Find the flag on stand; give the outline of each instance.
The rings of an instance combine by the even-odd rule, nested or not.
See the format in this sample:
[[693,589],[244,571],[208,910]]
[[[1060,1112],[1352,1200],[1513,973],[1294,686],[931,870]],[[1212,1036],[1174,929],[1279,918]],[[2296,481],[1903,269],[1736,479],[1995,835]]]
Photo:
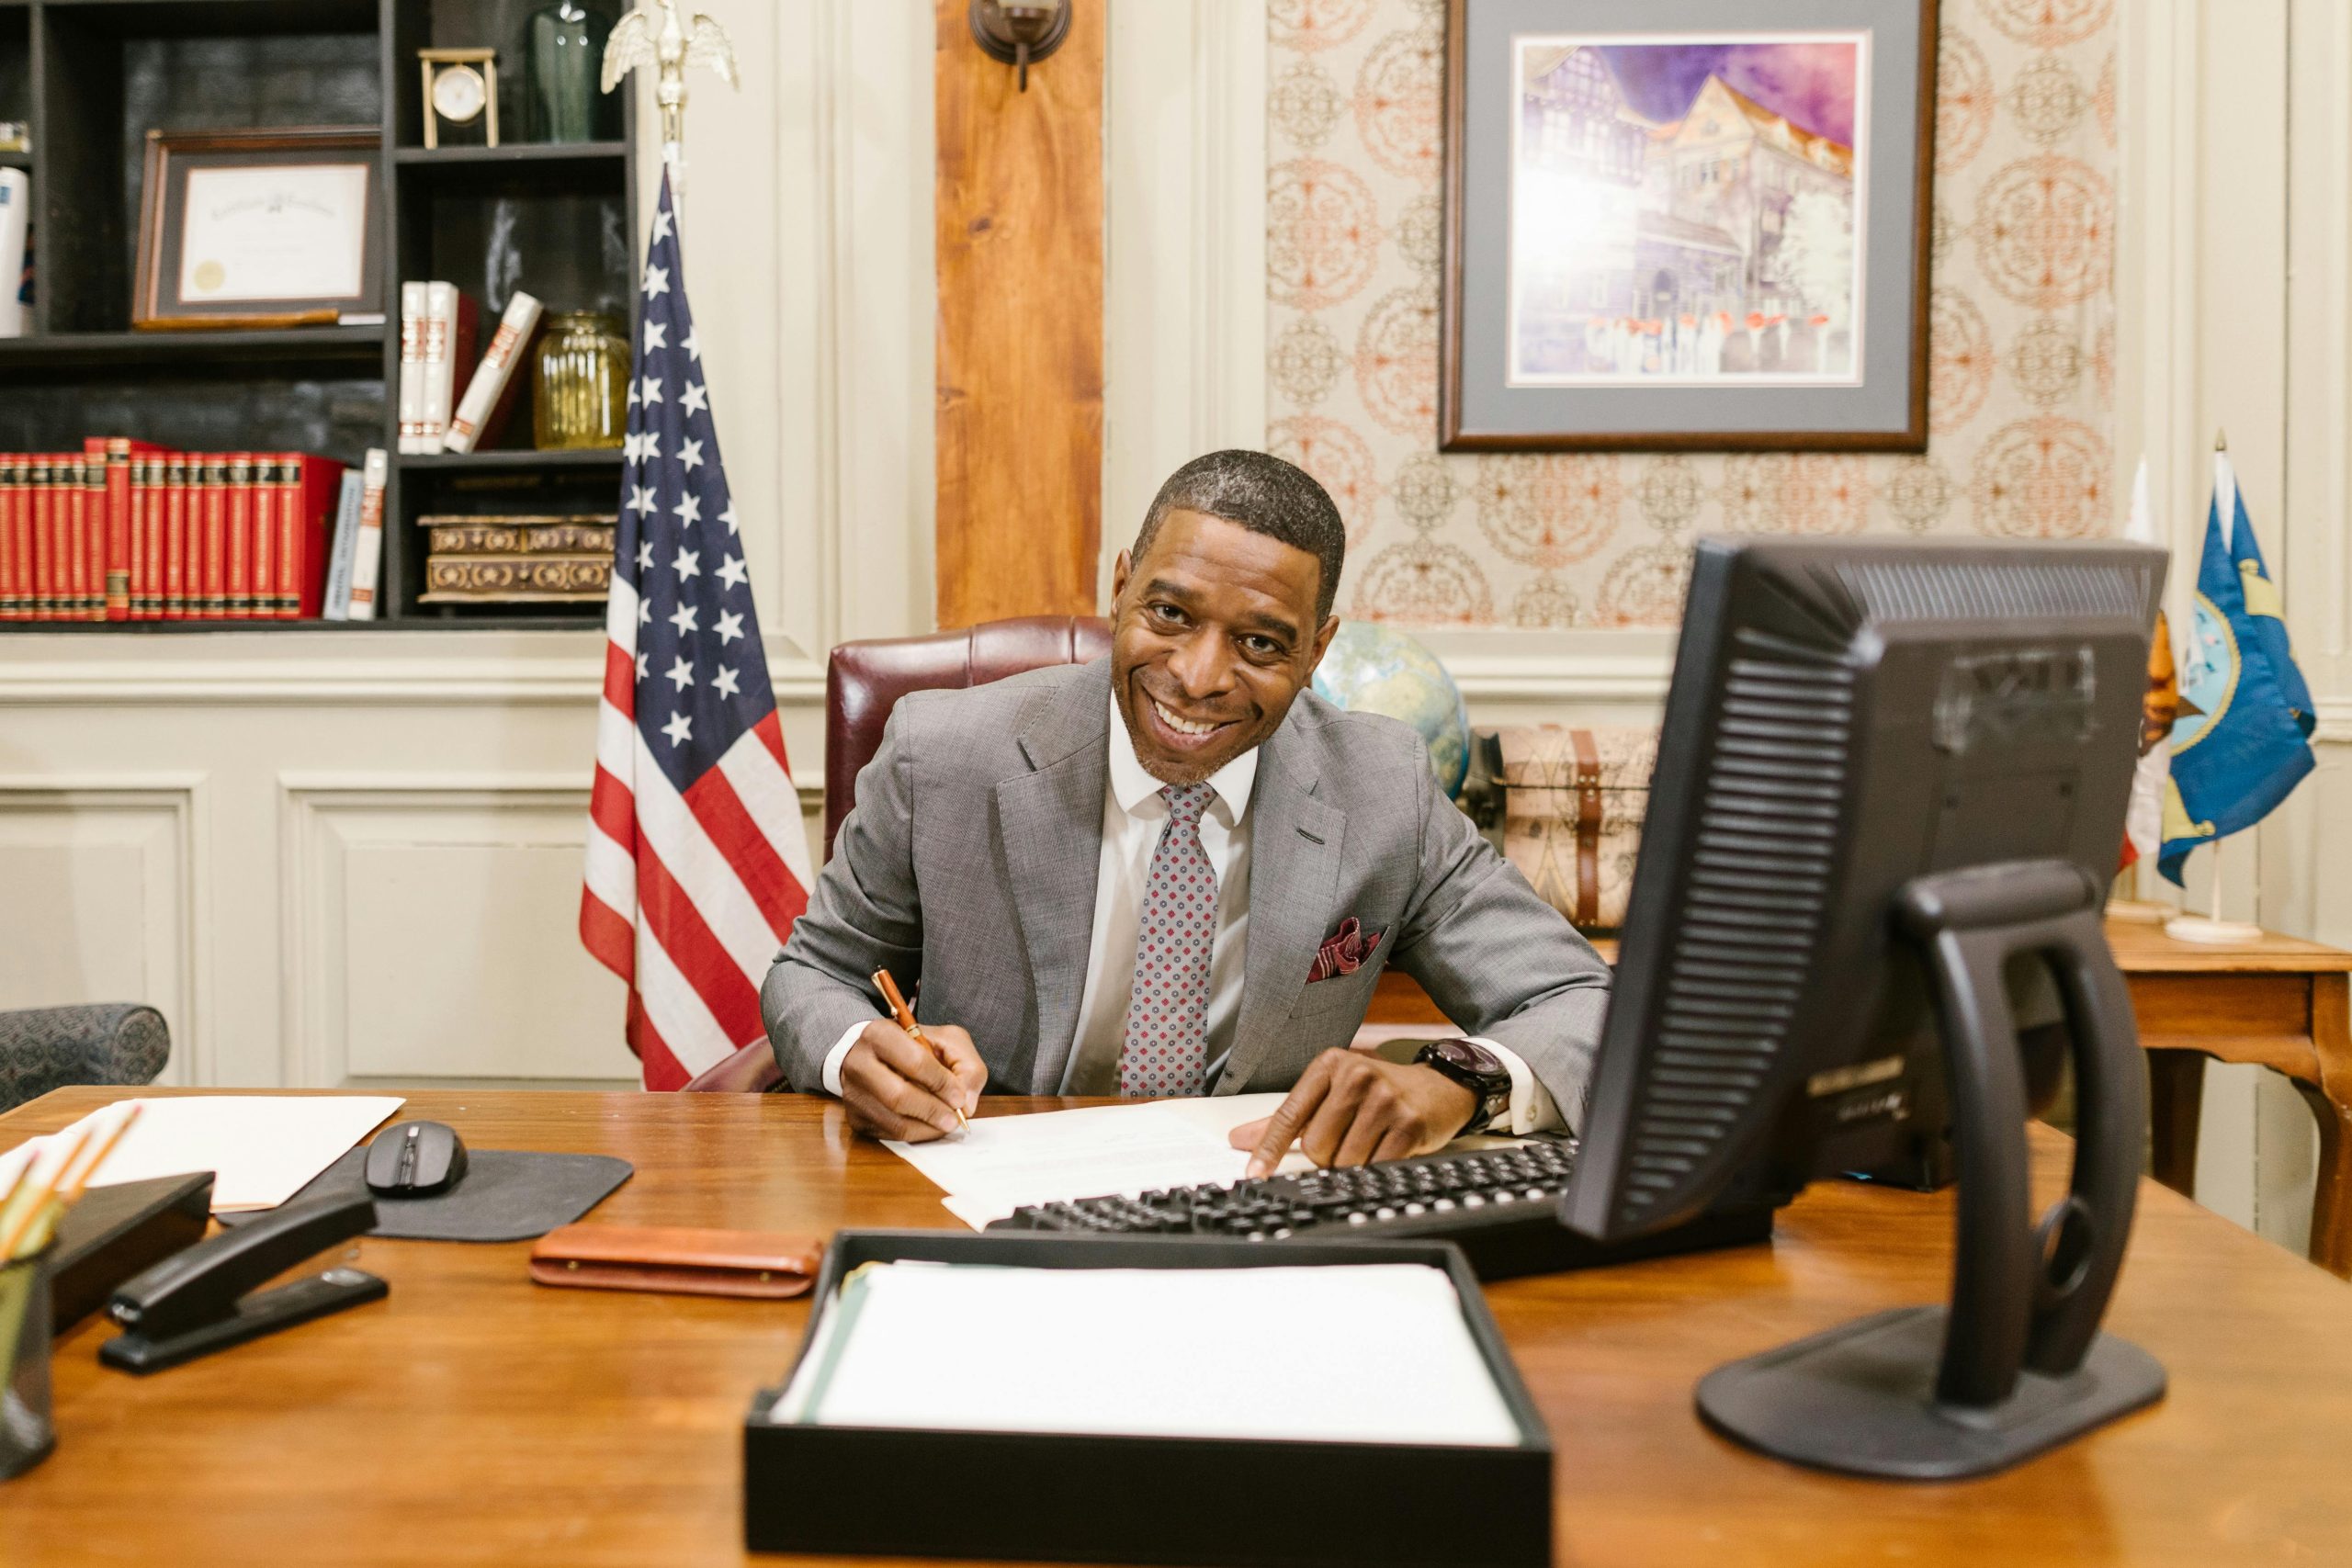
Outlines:
[[[2127,868],[2142,858],[2154,855],[2162,844],[2165,805],[2169,776],[2169,736],[2178,716],[2180,692],[2166,613],[2159,606],[2152,634],[2147,688],[2143,695],[2140,753],[2129,798],[2120,867]],[[2144,457],[2139,465],[2125,536],[2132,543],[2162,545],[2150,511],[2147,464]]]
[[2216,452],[2214,496],[2203,545],[2188,647],[2180,667],[2178,716],[2174,725],[2159,866],[2164,876],[2181,885],[2184,862],[2194,848],[2250,827],[2274,808],[2315,765],[2307,739],[2316,723],[2312,699],[2290,651],[2279,590],[2269,578],[2227,455]]
[[649,1089],[674,1089],[742,1046],[763,1039],[758,990],[812,883],[797,792],[790,778],[734,510],[729,500],[682,271],[672,190],[666,172],[643,276],[642,338],[631,383],[580,932],[591,953],[629,983],[626,1033]]

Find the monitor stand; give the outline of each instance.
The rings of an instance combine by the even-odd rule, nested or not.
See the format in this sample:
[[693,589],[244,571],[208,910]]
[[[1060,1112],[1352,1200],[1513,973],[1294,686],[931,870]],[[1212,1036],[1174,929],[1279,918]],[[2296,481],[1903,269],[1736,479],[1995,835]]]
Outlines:
[[[1955,1479],[1997,1472],[2163,1396],[2165,1373],[2146,1351],[2098,1329],[2122,1260],[2139,1181],[2145,1115],[2145,1068],[2124,983],[2103,938],[2099,890],[2071,863],[2037,860],[1915,879],[1897,897],[1899,927],[1920,947],[1931,982],[1951,1079],[1959,1211],[1951,1304],[1886,1311],[1713,1371],[1698,1386],[1699,1412],[1715,1430],[1778,1458],[1852,1475],[1923,1480]],[[2018,953],[2046,960],[2064,1000],[2077,1085],[2077,1138],[2069,1192],[2030,1224],[2024,1073],[2002,970]]]

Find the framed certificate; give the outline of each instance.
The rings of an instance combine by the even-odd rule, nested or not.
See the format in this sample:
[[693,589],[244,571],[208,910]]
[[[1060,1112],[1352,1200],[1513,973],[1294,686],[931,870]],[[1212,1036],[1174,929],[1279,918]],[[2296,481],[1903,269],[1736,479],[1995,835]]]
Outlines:
[[347,314],[383,310],[378,185],[381,132],[373,126],[181,132],[148,131],[132,319],[134,327],[150,330],[282,326],[334,322]]

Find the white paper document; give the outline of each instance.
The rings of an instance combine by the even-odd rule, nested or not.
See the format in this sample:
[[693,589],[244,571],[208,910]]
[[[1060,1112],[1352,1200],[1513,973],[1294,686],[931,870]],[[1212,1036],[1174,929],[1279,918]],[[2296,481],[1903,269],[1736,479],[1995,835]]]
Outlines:
[[67,1128],[0,1155],[0,1190],[6,1190],[25,1160],[45,1155],[55,1160],[84,1129],[91,1130],[90,1149],[103,1144],[133,1103],[141,1113],[91,1179],[99,1186],[207,1170],[216,1172],[210,1204],[215,1213],[273,1208],[290,1198],[405,1103],[399,1096],[196,1096],[124,1100],[93,1111]]
[[[923,1144],[887,1141],[886,1145],[946,1191],[945,1207],[976,1230],[1026,1205],[1204,1183],[1230,1183],[1244,1179],[1249,1156],[1229,1146],[1228,1135],[1235,1126],[1270,1115],[1286,1097],[1278,1093],[1186,1099],[1023,1115],[978,1118],[956,1136]],[[1280,1168],[1283,1172],[1309,1168],[1311,1163],[1294,1151]]]
[[186,301],[334,300],[359,296],[363,288],[372,154],[354,152],[306,164],[235,167],[195,167],[187,171],[179,290]]
[[[1521,1436],[1470,1330],[1450,1278],[1420,1263],[1217,1269],[1068,1269],[911,1262],[872,1265],[853,1273],[816,1322],[808,1349],[770,1419],[786,1424],[1268,1440],[1307,1440],[1500,1447],[1517,1444]],[[986,1355],[940,1357],[937,1347],[980,1344]]]

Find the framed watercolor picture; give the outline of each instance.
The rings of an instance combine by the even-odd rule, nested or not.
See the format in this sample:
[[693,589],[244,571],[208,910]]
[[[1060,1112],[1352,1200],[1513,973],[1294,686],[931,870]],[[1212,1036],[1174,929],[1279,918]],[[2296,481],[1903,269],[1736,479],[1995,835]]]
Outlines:
[[1443,450],[1771,449],[1923,450],[1927,440],[1928,252],[1937,0],[1450,0],[1440,446]]

